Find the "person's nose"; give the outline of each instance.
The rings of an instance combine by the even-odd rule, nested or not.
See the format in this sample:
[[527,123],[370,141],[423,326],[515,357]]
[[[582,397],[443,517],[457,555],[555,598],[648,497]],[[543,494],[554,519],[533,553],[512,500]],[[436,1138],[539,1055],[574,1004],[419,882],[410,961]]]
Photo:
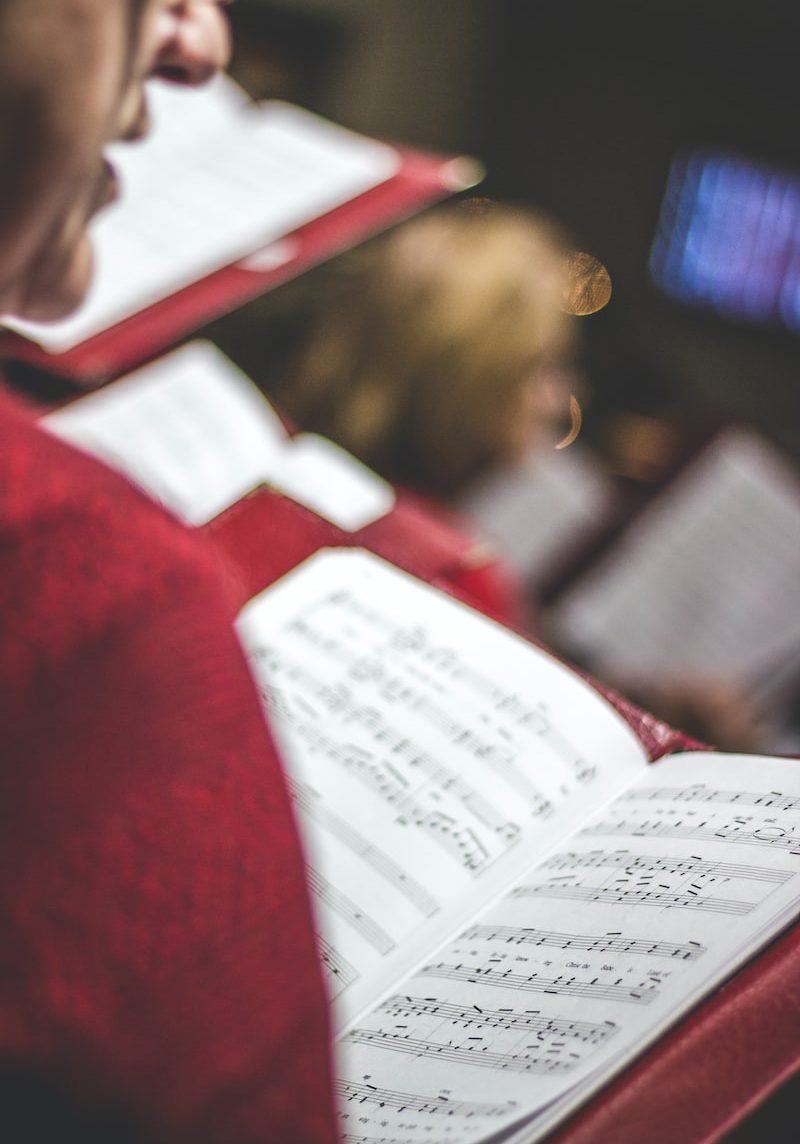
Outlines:
[[219,0],[175,0],[166,4],[159,18],[161,22],[158,32],[158,51],[153,70],[153,74],[169,81],[190,85],[202,84],[229,63],[231,46],[229,28]]

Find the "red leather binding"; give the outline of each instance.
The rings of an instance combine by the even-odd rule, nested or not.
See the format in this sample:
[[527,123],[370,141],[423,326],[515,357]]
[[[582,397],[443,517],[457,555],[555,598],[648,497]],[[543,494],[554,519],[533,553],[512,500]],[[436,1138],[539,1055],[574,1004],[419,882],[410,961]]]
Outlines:
[[392,512],[355,532],[346,532],[271,488],[261,487],[203,526],[216,539],[237,571],[237,588],[240,605],[322,547],[363,547],[424,580],[443,588],[502,622],[513,624],[498,563],[465,535],[424,510],[414,497],[399,491]]
[[421,209],[462,189],[453,176],[456,159],[401,149],[399,170],[389,179],[285,236],[295,248],[294,256],[281,265],[267,269],[248,269],[240,262],[224,268],[196,282],[64,352],[53,355],[11,331],[0,331],[0,353],[6,358],[32,363],[58,376],[97,384],[118,376],[146,362],[199,327]]

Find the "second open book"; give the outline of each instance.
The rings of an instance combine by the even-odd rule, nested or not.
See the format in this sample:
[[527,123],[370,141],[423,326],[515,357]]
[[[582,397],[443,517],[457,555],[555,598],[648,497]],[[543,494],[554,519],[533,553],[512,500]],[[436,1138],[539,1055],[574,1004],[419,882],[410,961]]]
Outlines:
[[800,764],[786,760],[698,753],[672,756],[651,766],[630,728],[589,685],[546,653],[363,550],[323,551],[249,603],[238,625],[281,747],[300,821],[338,1033],[337,1070],[343,1137],[347,1142],[390,1141],[394,1144],[538,1139],[796,916],[800,899]]

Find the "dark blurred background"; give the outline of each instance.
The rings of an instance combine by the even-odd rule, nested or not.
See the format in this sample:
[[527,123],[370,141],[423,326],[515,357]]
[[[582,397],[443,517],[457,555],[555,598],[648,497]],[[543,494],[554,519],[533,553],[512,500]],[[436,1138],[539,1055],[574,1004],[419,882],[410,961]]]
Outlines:
[[[355,129],[411,146],[472,154],[485,163],[488,174],[478,193],[541,207],[567,223],[578,245],[600,258],[610,270],[615,292],[607,310],[582,321],[585,361],[593,398],[585,413],[585,434],[621,472],[634,471],[641,450],[688,449],[714,425],[734,420],[759,428],[794,456],[800,443],[800,337],[775,322],[755,323],[674,302],[655,286],[648,273],[648,258],[673,156],[680,147],[709,147],[800,175],[800,74],[796,62],[800,39],[800,6],[787,0],[762,5],[741,0],[563,0],[559,4],[510,0],[241,0],[231,10],[237,38],[233,73],[254,96],[288,98]],[[261,375],[270,371],[269,346],[279,357],[294,318],[316,288],[313,276],[254,305],[262,338],[247,366]],[[253,314],[247,309],[217,333],[226,350],[247,358],[246,326]],[[652,422],[675,429],[674,439],[657,433],[643,447],[641,435]]]

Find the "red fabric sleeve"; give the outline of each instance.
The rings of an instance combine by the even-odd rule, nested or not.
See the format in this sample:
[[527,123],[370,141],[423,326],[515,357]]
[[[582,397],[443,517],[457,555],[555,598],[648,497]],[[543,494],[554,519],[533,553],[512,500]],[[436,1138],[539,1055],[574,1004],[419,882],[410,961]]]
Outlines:
[[113,1106],[153,1144],[330,1144],[335,1138],[329,1071],[327,1012],[313,939],[300,850],[280,769],[239,644],[215,559],[201,543],[109,471],[3,415],[0,405],[0,585],[3,615],[0,648],[0,1071],[46,1076],[78,1105]]

